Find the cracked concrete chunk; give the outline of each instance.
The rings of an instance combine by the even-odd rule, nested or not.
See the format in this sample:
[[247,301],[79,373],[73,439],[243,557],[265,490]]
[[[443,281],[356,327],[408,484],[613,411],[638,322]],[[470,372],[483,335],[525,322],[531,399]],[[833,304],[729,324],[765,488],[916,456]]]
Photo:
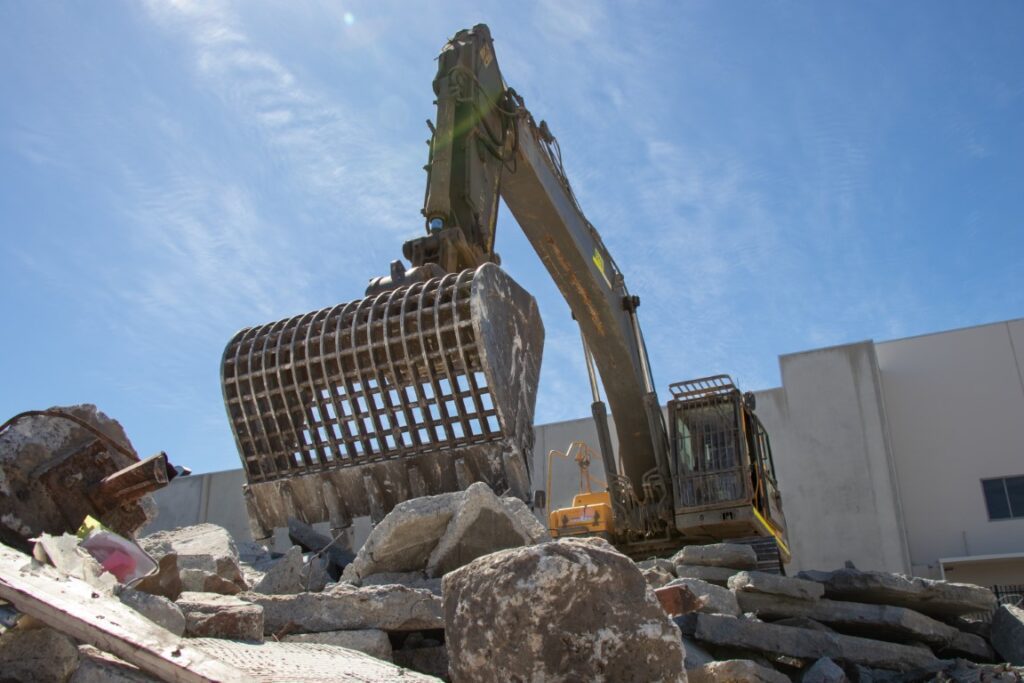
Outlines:
[[154,595],[162,596],[170,600],[176,600],[182,591],[182,583],[177,563],[177,557],[176,553],[171,552],[158,559],[158,565],[156,573],[144,577],[133,585],[133,589]]
[[500,551],[484,556],[444,576],[443,585],[446,636],[452,679],[461,681],[528,680],[652,680],[685,681],[683,646],[677,629],[661,608],[640,571],[632,561],[605,544],[572,538],[543,544]]
[[537,518],[523,501],[513,496],[504,496],[499,499],[507,510],[519,523],[522,528],[527,534],[532,544],[552,541],[549,531]]
[[135,610],[153,622],[178,636],[184,635],[185,630],[185,618],[181,610],[175,603],[164,597],[151,594],[121,586],[117,591],[117,596],[121,602]]
[[264,611],[264,628],[267,635],[276,634],[287,627],[296,632],[316,632],[342,630],[377,629],[388,631],[422,630],[443,628],[441,599],[428,591],[412,589],[397,585],[375,586],[359,588],[343,583],[321,593],[303,593],[292,595],[265,595],[245,592],[241,597],[263,607]]
[[723,614],[733,616],[738,616],[742,613],[736,597],[730,590],[698,579],[679,578],[668,583],[667,587],[681,586],[686,589],[696,598],[700,606],[694,611],[715,614]]
[[262,607],[233,596],[211,593],[183,592],[177,602],[184,615],[186,624],[185,634],[191,637],[208,637],[258,641],[262,641],[264,629],[264,616]]
[[728,568],[699,566],[680,564],[676,564],[674,568],[677,578],[691,578],[701,580],[721,586],[726,587],[729,579],[738,572],[734,569]]
[[72,639],[49,627],[17,628],[6,631],[0,638],[0,679],[18,681],[65,681],[78,665],[78,648]]
[[749,621],[719,615],[695,614],[690,616],[695,620],[694,638],[702,642],[718,646],[744,649],[769,656],[782,655],[798,659],[816,659],[825,657],[870,667],[906,671],[931,665],[939,661],[928,649],[858,637]]
[[830,572],[814,571],[801,571],[796,577],[823,583],[826,598],[831,599],[905,607],[934,617],[951,617],[980,612],[988,612],[996,608],[996,599],[991,590],[980,586],[908,577],[902,575],[846,568]]
[[714,661],[692,669],[687,672],[689,683],[790,683],[789,678],[783,674],[771,668],[761,665],[749,660],[735,659],[734,660]]
[[303,591],[303,580],[304,560],[301,548],[297,545],[293,545],[286,551],[285,555],[271,564],[259,582],[252,587],[253,591],[265,594],[295,594]]
[[994,612],[991,629],[991,642],[995,649],[1005,661],[1018,666],[1024,666],[1024,609],[1008,605],[1002,605]]
[[390,585],[400,585],[416,589],[426,589],[440,597],[441,593],[442,578],[428,578],[421,572],[405,572],[403,573],[383,573],[371,575],[362,579],[361,586]]
[[685,546],[672,558],[672,563],[693,566],[718,567],[738,570],[753,569],[757,568],[757,558],[756,553],[750,545],[723,543]]
[[342,630],[286,635],[281,641],[286,642],[316,643],[343,647],[361,652],[385,661],[393,661],[391,644],[386,632],[378,629],[362,629],[360,630]]
[[756,571],[744,571],[736,574],[728,580],[728,587],[736,592],[743,591],[785,596],[797,599],[808,600],[816,600],[822,597],[824,593],[824,586],[819,583],[793,577],[788,577]]
[[[139,543],[153,558],[160,558],[169,553],[175,553],[184,590],[192,592],[217,592],[228,594],[248,589],[241,571],[237,547],[227,530],[217,525],[205,523],[161,532],[139,539]],[[233,589],[227,584],[234,584]]]

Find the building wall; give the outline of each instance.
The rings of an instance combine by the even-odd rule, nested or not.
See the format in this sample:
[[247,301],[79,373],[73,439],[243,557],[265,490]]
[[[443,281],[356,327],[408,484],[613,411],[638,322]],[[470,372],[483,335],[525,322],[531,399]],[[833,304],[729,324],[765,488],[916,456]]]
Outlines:
[[851,560],[858,568],[902,572],[909,571],[908,553],[901,529],[900,503],[886,431],[886,421],[878,379],[878,369],[871,341],[780,357],[783,388],[757,393],[757,412],[770,436],[794,560],[787,571],[807,569],[833,569]]
[[1024,519],[989,521],[980,479],[1024,474],[1024,440],[1021,429],[1024,421],[1024,383],[1020,374],[1024,355],[1024,321],[1019,320],[881,343],[876,346],[897,469],[913,571],[920,576],[938,575],[938,558],[1024,552]]

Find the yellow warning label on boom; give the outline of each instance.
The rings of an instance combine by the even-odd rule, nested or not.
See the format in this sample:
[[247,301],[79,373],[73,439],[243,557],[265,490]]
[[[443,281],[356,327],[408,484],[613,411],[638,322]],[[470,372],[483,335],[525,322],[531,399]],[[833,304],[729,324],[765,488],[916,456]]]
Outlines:
[[606,273],[604,259],[596,246],[592,258],[593,262],[600,272],[608,285],[611,289],[611,283]]

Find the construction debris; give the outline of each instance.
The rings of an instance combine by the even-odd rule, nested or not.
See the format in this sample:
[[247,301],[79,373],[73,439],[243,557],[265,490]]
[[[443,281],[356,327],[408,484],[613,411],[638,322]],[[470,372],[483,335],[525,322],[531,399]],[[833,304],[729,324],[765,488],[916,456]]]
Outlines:
[[1003,605],[996,610],[992,620],[991,633],[992,645],[1004,660],[1015,665],[1024,666],[1024,609],[1015,606]]
[[211,593],[183,592],[176,603],[183,612],[186,623],[186,635],[193,637],[203,637],[222,638],[262,642],[264,631],[264,612],[262,607],[233,596]]
[[209,592],[233,595],[249,588],[240,570],[238,549],[230,535],[224,528],[213,524],[201,524],[185,528],[159,532],[140,539],[140,543],[147,552],[158,560],[171,552],[175,554],[182,590],[193,592]]

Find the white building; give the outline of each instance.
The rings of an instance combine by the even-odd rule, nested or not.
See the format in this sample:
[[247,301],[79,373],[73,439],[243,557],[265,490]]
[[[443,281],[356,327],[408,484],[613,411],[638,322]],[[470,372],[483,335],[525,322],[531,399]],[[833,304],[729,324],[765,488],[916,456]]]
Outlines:
[[[862,569],[878,569],[990,585],[1024,584],[1024,319],[883,342],[868,341],[780,356],[782,387],[757,392],[757,412],[770,434],[794,558],[788,570],[837,568],[849,561]],[[165,528],[202,521],[222,523],[240,537],[248,537],[240,491],[240,470],[178,480],[157,496],[163,515],[152,528]],[[596,447],[596,432],[591,418],[538,426],[534,460],[534,488],[546,488],[547,453],[580,438]],[[555,460],[549,502],[554,507],[568,504],[577,487],[577,469],[572,463]],[[602,479],[600,462],[594,461],[591,474]]]

